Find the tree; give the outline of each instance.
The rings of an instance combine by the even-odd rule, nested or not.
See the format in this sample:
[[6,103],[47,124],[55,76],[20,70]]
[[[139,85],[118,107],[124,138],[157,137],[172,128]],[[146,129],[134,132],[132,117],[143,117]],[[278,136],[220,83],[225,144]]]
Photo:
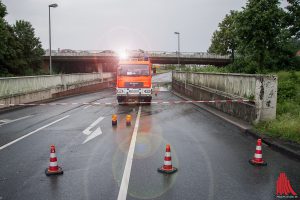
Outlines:
[[208,51],[210,53],[214,53],[218,54],[225,55],[231,54],[233,59],[234,57],[234,52],[236,48],[237,44],[236,35],[236,18],[239,13],[237,12],[239,11],[230,11],[230,14],[227,14],[223,20],[218,26],[219,30],[216,30],[213,34],[212,39],[212,43]]
[[22,20],[18,21],[12,26],[8,24],[4,18],[7,14],[6,6],[0,1],[0,72],[2,76],[21,75],[27,75],[36,74],[40,71],[42,64],[42,57],[44,53],[39,38],[35,37],[34,29],[30,23]]
[[11,29],[11,28],[4,18],[7,14],[6,6],[0,1],[0,71],[2,75],[8,75],[9,73],[9,67],[10,69],[9,62],[10,58],[13,59],[14,59],[14,53],[10,47],[10,44],[13,40],[12,36],[13,36]]
[[279,0],[248,0],[246,6],[236,18],[236,31],[238,42],[238,51],[240,55],[256,63],[257,68],[259,72],[270,69],[275,66],[284,65],[283,63],[287,62],[289,52],[288,52],[286,45],[289,39],[289,35],[284,25],[283,20],[285,16],[285,12],[280,6]]
[[285,19],[286,25],[289,29],[291,36],[295,37],[299,39],[300,39],[300,0],[287,0],[289,4],[286,8],[287,10],[287,15]]
[[6,7],[1,1],[1,0],[0,1],[0,18],[2,19],[7,15],[7,11]]
[[37,37],[35,36],[34,29],[30,23],[19,19],[13,27],[14,34],[18,42],[17,46],[18,52],[17,50],[18,56],[18,62],[19,70],[24,74],[28,73],[37,72],[41,69],[42,61],[42,57],[44,53],[43,49],[42,48],[41,43]]
[[0,70],[3,66],[4,58],[4,54],[6,50],[7,46],[6,42],[8,37],[9,33],[7,30],[7,24],[4,18],[5,17],[7,13],[5,5],[0,1]]

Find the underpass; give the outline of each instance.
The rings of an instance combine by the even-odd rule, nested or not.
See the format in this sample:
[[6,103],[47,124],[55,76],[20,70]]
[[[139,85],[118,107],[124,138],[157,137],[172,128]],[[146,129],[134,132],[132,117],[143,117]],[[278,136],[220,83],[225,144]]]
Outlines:
[[[53,68],[56,73],[81,73],[104,72],[115,72],[121,55],[110,50],[105,51],[95,50],[71,50],[70,52],[56,51],[52,51],[52,57]],[[130,51],[126,51],[126,55],[131,58],[142,58],[147,57],[154,64],[178,64],[178,56],[181,64],[182,65],[190,64],[191,65],[207,65],[224,66],[230,64],[232,60],[229,55],[220,55],[203,52],[180,52],[180,55],[176,52],[152,51]],[[49,72],[50,51],[48,51],[43,57],[43,67],[45,72]]]
[[[263,144],[263,157],[269,165],[265,167],[256,167],[249,164],[248,160],[252,158],[255,150],[256,140],[235,126],[204,110],[192,104],[180,103],[176,104],[126,105],[117,105],[114,89],[105,89],[95,93],[80,95],[52,101],[53,106],[46,104],[7,111],[0,114],[0,195],[0,199],[179,199],[274,199],[276,192],[276,182],[280,172],[286,173],[295,191],[300,191],[300,162],[276,151]],[[184,101],[170,92],[167,82],[171,82],[171,74],[167,73],[152,77],[158,89],[158,95],[153,97],[153,102]],[[49,164],[49,148],[52,144],[56,145],[59,166],[63,167],[64,175],[55,177],[47,177],[44,172]],[[163,175],[157,172],[157,168],[162,167],[166,143],[171,145],[173,165],[178,168],[178,172],[172,175]],[[101,133],[85,142],[90,135],[84,134],[85,130],[96,131],[97,127],[101,129]],[[111,121],[112,114],[118,114],[118,127],[112,127]],[[133,121],[130,127],[125,125],[125,118],[126,114],[131,114]],[[125,176],[129,176],[129,182],[122,183]],[[130,152],[130,145],[134,144],[134,149]],[[135,126],[137,131],[134,138]]]

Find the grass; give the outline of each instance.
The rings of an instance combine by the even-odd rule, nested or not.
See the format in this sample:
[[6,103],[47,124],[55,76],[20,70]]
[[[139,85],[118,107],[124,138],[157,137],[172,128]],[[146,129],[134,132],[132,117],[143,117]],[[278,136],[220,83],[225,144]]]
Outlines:
[[192,67],[187,70],[187,71],[196,72],[208,72],[223,73],[230,73],[229,69],[228,69],[225,67],[219,67],[208,65],[209,66],[201,67]]
[[157,68],[156,73],[156,74],[160,74],[169,72],[172,70],[168,69],[163,69]]
[[277,73],[278,77],[278,94],[277,111],[277,115],[276,119],[268,122],[262,122],[256,125],[256,127],[260,132],[264,132],[267,135],[275,137],[300,143],[300,71],[296,72],[293,74],[290,72],[284,71]]
[[[275,120],[260,123],[254,126],[258,131],[269,136],[283,139],[296,142],[300,144],[300,71],[295,72],[287,71],[282,71],[275,73],[271,73],[278,75],[278,87],[277,110],[277,115]],[[206,67],[196,68],[192,68],[185,70],[192,72],[212,72],[229,73],[229,69],[224,68],[220,68],[212,66],[208,66]]]

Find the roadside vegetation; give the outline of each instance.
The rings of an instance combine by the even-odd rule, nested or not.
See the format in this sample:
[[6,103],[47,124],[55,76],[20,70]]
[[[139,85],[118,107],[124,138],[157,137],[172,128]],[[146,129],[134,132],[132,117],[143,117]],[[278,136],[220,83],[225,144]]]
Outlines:
[[185,68],[186,71],[197,72],[243,73],[249,73],[254,74],[258,73],[265,74],[277,74],[278,80],[277,118],[271,121],[258,124],[254,126],[261,133],[280,138],[300,143],[300,58],[299,54],[300,50],[300,0],[287,0],[287,7],[282,8],[281,1],[277,0],[247,0],[246,5],[239,11],[232,10],[223,20],[219,25],[217,30],[213,34],[208,52],[223,55],[230,55],[232,60],[232,64],[222,68],[212,66],[200,67],[198,66]]
[[159,74],[166,73],[171,71],[171,69],[165,69],[157,68],[156,70],[156,74]]
[[300,71],[296,72],[293,71],[289,72],[277,72],[278,78],[278,86],[277,109],[277,116],[275,120],[268,122],[264,122],[257,125],[256,124],[256,128],[262,132],[268,135],[277,137],[288,140],[295,141],[300,143]]
[[32,75],[41,74],[42,64],[42,57],[44,53],[40,40],[35,36],[34,29],[29,21],[17,20],[15,24],[11,25],[4,19],[7,14],[7,10],[5,5],[0,1],[0,77],[7,76],[13,76]]
[[300,58],[295,56],[296,52],[300,50],[300,0],[287,0],[287,7],[282,8],[279,0],[248,0],[245,7],[240,11],[232,11],[219,23],[218,28],[213,34],[208,52],[224,55],[230,55],[233,62],[228,68],[230,72],[249,73],[266,73],[283,70],[300,70]]

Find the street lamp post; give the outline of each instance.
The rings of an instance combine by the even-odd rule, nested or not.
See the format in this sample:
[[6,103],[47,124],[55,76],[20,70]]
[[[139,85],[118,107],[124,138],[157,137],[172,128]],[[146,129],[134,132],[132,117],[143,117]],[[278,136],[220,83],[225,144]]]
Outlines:
[[174,32],[174,34],[178,36],[178,49],[177,54],[178,64],[178,68],[180,65],[180,33],[178,32]]
[[49,7],[49,48],[50,52],[49,61],[50,75],[52,74],[52,59],[51,54],[52,54],[51,50],[52,52],[51,45],[51,14],[50,10],[51,8],[55,8],[59,6],[55,3],[53,4],[51,4],[47,7]]

